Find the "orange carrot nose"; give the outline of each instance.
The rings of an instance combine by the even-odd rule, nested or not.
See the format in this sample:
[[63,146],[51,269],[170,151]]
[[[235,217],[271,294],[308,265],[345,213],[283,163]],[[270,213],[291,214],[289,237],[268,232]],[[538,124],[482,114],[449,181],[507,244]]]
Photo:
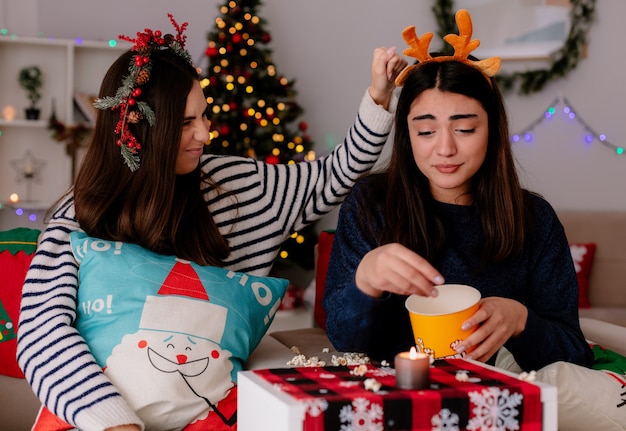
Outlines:
[[176,357],[179,364],[183,364],[187,362],[188,357],[185,355],[177,355]]

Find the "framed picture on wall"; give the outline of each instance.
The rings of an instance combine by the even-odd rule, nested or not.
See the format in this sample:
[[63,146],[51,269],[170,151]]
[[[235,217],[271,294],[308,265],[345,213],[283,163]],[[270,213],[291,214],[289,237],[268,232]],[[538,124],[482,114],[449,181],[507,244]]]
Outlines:
[[89,94],[82,92],[76,92],[74,95],[74,104],[81,115],[84,119],[90,126],[94,126],[97,113],[97,109],[95,108],[93,104],[98,95]]
[[485,58],[498,55],[504,61],[521,60],[525,61],[534,60],[546,60],[562,47],[569,34],[571,24],[570,13],[572,6],[570,0],[455,0],[454,5],[455,9],[465,8],[471,13],[475,31],[474,37],[481,40],[481,45],[475,52],[478,57]]

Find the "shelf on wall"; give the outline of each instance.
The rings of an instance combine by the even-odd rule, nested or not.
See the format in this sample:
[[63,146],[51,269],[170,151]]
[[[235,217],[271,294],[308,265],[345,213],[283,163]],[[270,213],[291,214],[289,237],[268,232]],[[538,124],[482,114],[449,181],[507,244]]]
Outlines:
[[48,126],[48,121],[44,120],[30,120],[22,119],[8,120],[0,119],[0,126],[7,127],[31,127],[44,128]]
[[51,202],[35,201],[21,201],[17,202],[0,202],[0,209],[15,209],[13,210],[21,209],[29,211],[45,211],[49,209],[52,204]]
[[[72,183],[73,162],[66,152],[66,146],[52,137],[52,131],[48,129],[49,119],[54,111],[57,120],[70,127],[85,122],[74,106],[74,98],[77,93],[97,94],[105,74],[112,63],[132,45],[126,42],[118,42],[112,47],[108,41],[91,41],[7,35],[0,35],[0,202],[9,200],[9,196],[14,193],[25,195],[25,186],[11,166],[11,162],[22,159],[27,152],[34,154],[39,160],[46,161],[39,173],[39,180],[31,185],[32,200],[54,200],[65,192]],[[19,70],[35,64],[42,70],[43,78],[42,96],[36,106],[42,110],[38,120],[26,120],[23,109],[29,105],[25,92],[18,84]],[[3,115],[2,109],[12,107],[16,117],[10,121]]]

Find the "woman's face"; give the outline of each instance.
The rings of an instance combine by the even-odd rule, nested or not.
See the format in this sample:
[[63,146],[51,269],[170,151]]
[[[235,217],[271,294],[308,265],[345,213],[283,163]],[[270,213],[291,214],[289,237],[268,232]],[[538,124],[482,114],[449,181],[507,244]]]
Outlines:
[[478,101],[463,95],[447,92],[436,89],[429,89],[420,94],[413,102],[407,119],[411,145],[415,162],[422,173],[428,178],[432,195],[437,201],[467,205],[472,202],[472,197],[467,194],[472,178],[481,166],[485,158],[488,144],[488,119],[487,114]]
[[209,140],[209,124],[205,114],[207,103],[199,83],[194,83],[188,95],[185,109],[183,129],[176,162],[176,174],[181,175],[190,173],[197,167],[200,158],[203,153],[204,144]]

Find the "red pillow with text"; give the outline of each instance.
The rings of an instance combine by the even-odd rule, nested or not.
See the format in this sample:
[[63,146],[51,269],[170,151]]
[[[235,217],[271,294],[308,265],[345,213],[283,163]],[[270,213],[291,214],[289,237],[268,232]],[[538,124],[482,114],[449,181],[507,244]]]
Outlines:
[[593,259],[595,254],[596,247],[596,243],[572,243],[570,246],[570,250],[574,264],[578,281],[579,291],[579,308],[590,308],[591,306],[588,295],[589,287],[589,280],[592,268]]

